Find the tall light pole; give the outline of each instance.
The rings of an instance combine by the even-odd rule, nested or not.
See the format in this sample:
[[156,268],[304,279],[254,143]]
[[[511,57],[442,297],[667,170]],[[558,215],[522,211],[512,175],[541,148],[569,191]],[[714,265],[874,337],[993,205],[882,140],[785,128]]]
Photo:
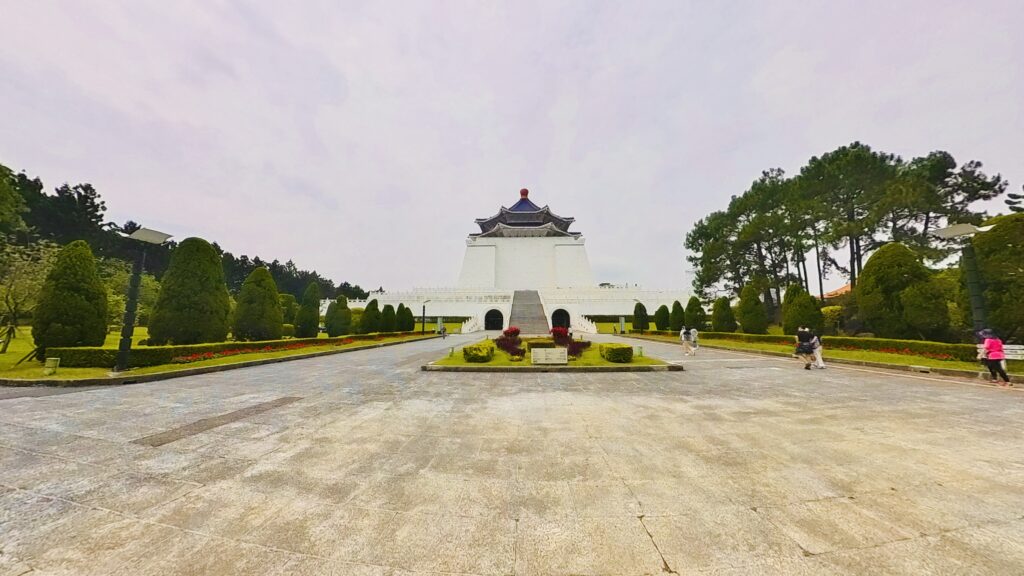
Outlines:
[[139,228],[126,237],[143,243],[140,248],[138,255],[134,263],[127,296],[127,300],[115,368],[114,372],[121,372],[128,369],[138,298],[139,289],[146,253],[146,244],[161,245],[169,239],[171,235],[145,228]]
[[425,311],[426,303],[428,303],[432,300],[426,300],[422,303],[421,324],[421,335],[425,335]]
[[975,253],[970,237],[978,233],[985,232],[993,228],[994,226],[977,227],[970,224],[957,224],[932,231],[933,236],[947,240],[961,237],[961,246],[962,262],[965,273],[973,321],[973,330],[975,334],[987,327],[987,323],[983,290]]

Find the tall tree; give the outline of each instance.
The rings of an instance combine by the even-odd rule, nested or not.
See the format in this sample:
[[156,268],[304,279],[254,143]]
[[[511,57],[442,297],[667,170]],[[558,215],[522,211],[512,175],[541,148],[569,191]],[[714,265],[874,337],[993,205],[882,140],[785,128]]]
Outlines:
[[44,358],[46,349],[53,347],[84,346],[99,346],[103,344],[107,331],[107,292],[100,279],[92,251],[84,241],[75,241],[64,247],[58,254],[53,266],[45,280],[33,318],[32,333],[39,359]]
[[228,332],[231,304],[218,254],[211,244],[201,238],[187,238],[175,248],[167,270],[162,280],[159,295],[149,323],[149,343],[155,345],[171,343],[178,345],[225,341]]
[[637,302],[634,308],[632,325],[633,329],[642,331],[641,333],[649,328],[649,320],[646,308],[642,303]]
[[318,282],[310,282],[306,288],[299,308],[296,314],[295,329],[296,338],[316,338],[319,332],[320,318],[319,314],[321,298],[319,286]]

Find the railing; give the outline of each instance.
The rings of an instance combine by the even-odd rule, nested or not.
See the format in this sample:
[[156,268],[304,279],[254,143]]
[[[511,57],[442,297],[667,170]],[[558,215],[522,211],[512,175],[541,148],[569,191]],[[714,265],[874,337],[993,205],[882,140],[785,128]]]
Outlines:
[[464,333],[476,332],[482,330],[483,328],[480,324],[479,320],[474,316],[462,323],[461,329],[461,333],[466,334]]

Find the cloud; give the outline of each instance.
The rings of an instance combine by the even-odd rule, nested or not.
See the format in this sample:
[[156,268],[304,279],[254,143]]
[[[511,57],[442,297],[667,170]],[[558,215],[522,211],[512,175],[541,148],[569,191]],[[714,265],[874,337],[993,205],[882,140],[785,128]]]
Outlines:
[[671,287],[682,282],[682,240],[691,222],[724,205],[769,166],[795,171],[807,158],[856,139],[907,158],[946,148],[962,162],[975,157],[1019,186],[1024,179],[1024,120],[1019,99],[1024,90],[1024,47],[1019,35],[1024,9],[1016,2],[963,5],[922,2],[876,5],[855,2],[686,5],[672,2],[631,5],[586,2],[489,5],[470,3],[403,4],[311,2],[285,11],[276,3],[199,2],[96,4],[33,2],[8,7],[10,22],[0,52],[0,103],[8,120],[0,125],[0,162],[41,176],[48,185],[89,180],[102,192],[114,220],[134,219],[182,235],[203,235],[234,252],[295,261],[336,279],[395,288],[454,284],[472,221],[516,200],[518,188],[529,187],[532,199],[576,220],[599,280]]

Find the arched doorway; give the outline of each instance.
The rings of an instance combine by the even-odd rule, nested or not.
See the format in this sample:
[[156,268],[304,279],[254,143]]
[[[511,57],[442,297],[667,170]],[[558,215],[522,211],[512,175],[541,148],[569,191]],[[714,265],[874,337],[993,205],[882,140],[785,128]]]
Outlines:
[[485,314],[484,323],[484,330],[502,330],[504,327],[504,321],[502,312],[496,309],[492,309]]
[[568,312],[563,309],[557,309],[552,314],[551,323],[552,328],[559,327],[570,328],[570,317]]

